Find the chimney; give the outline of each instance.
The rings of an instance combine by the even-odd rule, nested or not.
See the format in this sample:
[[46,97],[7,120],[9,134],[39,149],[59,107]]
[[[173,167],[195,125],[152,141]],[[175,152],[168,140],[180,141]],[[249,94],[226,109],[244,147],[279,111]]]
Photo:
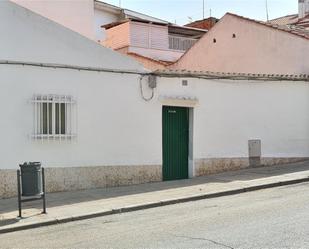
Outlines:
[[306,17],[308,14],[309,16],[309,0],[298,0],[299,4],[299,17],[300,19]]

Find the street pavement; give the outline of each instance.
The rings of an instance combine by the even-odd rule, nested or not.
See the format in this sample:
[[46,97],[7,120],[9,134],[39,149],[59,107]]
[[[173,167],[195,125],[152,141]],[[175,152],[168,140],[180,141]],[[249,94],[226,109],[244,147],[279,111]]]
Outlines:
[[309,248],[309,182],[300,184],[268,189],[228,196],[160,207],[128,213],[120,214],[63,224],[4,234],[0,235],[0,248]]
[[240,193],[278,186],[286,185],[309,181],[309,161],[292,164],[253,168],[194,178],[185,180],[161,182],[119,187],[70,192],[54,193],[47,193],[47,215],[41,214],[42,204],[40,201],[23,204],[23,219],[17,219],[17,198],[5,199],[0,200],[0,234],[20,230],[28,229],[36,227],[62,223],[119,213],[127,212],[184,202]]

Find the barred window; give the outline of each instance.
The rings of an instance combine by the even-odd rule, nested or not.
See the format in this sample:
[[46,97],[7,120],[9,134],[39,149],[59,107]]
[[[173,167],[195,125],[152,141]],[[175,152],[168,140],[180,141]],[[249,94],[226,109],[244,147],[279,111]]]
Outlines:
[[33,138],[71,138],[75,136],[74,129],[74,124],[73,119],[75,103],[76,103],[71,96],[65,95],[34,95],[32,101],[34,104],[34,125]]

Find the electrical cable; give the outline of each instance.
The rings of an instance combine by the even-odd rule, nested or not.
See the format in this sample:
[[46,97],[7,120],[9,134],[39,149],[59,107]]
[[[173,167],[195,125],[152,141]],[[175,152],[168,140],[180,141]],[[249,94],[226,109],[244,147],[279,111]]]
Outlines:
[[139,77],[140,89],[141,95],[143,99],[144,100],[148,102],[149,101],[153,99],[154,95],[154,90],[152,87],[152,92],[150,97],[148,98],[145,97],[144,94],[143,90],[142,81],[145,76],[146,75],[143,75]]

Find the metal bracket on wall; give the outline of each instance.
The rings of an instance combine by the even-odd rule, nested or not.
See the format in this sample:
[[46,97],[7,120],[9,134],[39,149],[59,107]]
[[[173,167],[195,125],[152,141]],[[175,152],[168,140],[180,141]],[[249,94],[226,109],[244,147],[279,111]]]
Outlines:
[[148,78],[148,84],[149,88],[153,89],[157,87],[157,76],[153,75],[149,75]]

